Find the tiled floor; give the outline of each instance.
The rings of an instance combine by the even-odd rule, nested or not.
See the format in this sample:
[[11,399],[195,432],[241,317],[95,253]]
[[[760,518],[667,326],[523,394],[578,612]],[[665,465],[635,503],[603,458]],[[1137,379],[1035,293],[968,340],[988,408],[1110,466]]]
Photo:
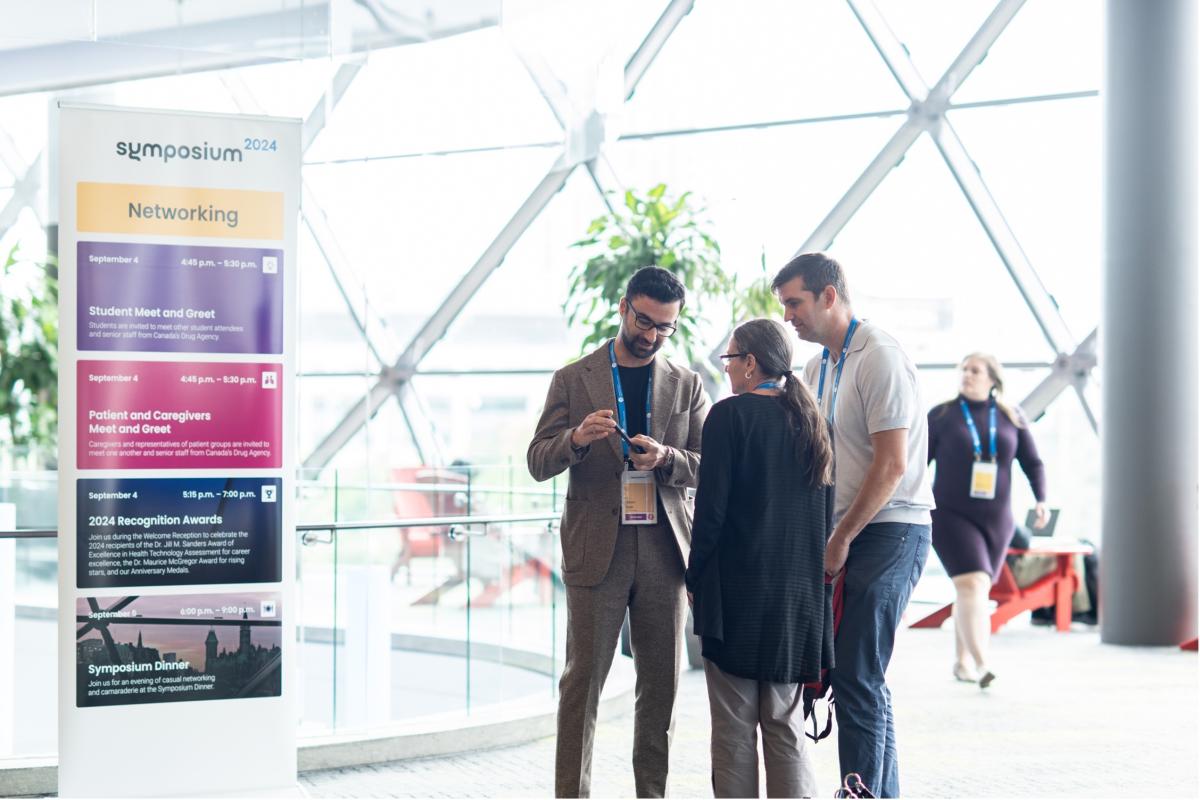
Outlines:
[[[952,628],[900,632],[889,678],[895,701],[903,794],[921,797],[1194,797],[1200,794],[1198,759],[1198,658],[1174,648],[1148,649],[1100,645],[1097,629],[1080,626],[1066,634],[1032,626],[1023,618],[1012,621],[994,640],[994,665],[1000,679],[986,692],[951,679]],[[300,784],[313,797],[551,797],[554,739],[548,738],[510,748],[302,775]],[[681,681],[678,723],[672,754],[671,793],[678,797],[711,797],[708,775],[708,713],[703,674],[692,670]],[[599,725],[593,775],[594,797],[633,796],[633,783],[629,763],[632,734],[631,715]],[[814,756],[823,793],[831,796],[837,782],[836,737],[815,745]]]

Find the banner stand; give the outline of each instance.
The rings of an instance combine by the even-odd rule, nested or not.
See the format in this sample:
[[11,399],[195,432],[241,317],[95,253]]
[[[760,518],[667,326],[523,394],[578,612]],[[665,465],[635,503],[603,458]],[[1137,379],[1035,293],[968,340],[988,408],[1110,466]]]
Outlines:
[[63,797],[202,796],[301,796],[296,779],[296,633],[294,509],[297,240],[300,176],[300,120],[139,110],[61,103],[58,124],[60,325],[59,570],[59,796]]

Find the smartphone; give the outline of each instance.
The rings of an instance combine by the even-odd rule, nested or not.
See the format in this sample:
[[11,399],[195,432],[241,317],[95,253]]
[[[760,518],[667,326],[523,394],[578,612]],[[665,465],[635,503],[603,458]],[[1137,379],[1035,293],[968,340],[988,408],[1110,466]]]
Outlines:
[[633,442],[626,431],[618,425],[615,428],[617,434],[627,443],[628,443],[633,451],[639,454],[645,454],[646,452],[645,448]]

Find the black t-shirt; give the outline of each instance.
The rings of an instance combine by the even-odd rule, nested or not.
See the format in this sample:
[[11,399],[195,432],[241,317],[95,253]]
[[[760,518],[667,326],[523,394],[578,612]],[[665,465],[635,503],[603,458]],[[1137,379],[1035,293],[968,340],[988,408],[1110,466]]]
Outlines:
[[648,435],[646,420],[646,409],[647,387],[653,363],[638,367],[627,367],[618,365],[618,371],[624,395],[626,411],[626,430],[631,438],[641,434]]
[[[652,363],[639,367],[627,367],[618,365],[618,371],[625,400],[627,425],[626,430],[631,438],[640,435],[649,435],[647,428],[646,411],[647,389],[653,365]],[[657,500],[659,524],[666,524],[666,514],[660,491]]]

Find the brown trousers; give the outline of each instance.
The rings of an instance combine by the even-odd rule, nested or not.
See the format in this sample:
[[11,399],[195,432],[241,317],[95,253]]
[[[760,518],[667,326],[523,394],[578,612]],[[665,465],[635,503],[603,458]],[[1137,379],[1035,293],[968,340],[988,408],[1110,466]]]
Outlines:
[[622,625],[628,608],[632,652],[636,672],[633,764],[637,797],[665,797],[669,749],[673,731],[674,709],[680,671],[684,662],[683,646],[686,612],[683,566],[670,526],[661,524],[653,526],[621,526],[612,560],[604,580],[592,587],[566,586],[568,612],[565,667],[559,686],[555,775],[555,797],[589,797],[593,747],[599,698],[615,654]]

